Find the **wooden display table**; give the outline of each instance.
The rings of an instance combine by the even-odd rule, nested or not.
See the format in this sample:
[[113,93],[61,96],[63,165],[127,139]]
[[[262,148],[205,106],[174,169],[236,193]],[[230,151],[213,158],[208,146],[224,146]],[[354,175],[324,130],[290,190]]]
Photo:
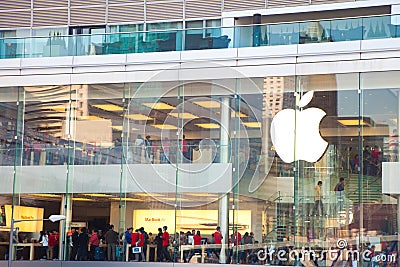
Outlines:
[[29,260],[34,260],[35,252],[35,247],[39,247],[43,246],[39,243],[19,243],[17,244],[13,244],[13,256],[14,254],[14,248],[21,247],[29,247],[30,249]]

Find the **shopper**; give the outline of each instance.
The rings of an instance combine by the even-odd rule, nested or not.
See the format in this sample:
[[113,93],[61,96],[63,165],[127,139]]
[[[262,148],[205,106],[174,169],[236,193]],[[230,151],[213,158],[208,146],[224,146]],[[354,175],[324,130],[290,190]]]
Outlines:
[[77,229],[75,228],[73,228],[72,231],[71,239],[70,243],[72,248],[71,251],[70,259],[71,261],[75,261],[78,253],[79,245],[79,234]]
[[144,144],[144,140],[140,134],[139,134],[136,139],[134,145],[134,157],[135,163],[141,163],[142,161],[142,153]]
[[136,242],[136,246],[140,248],[140,260],[139,257],[139,253],[136,253],[135,256],[136,260],[139,261],[145,261],[144,246],[145,242],[145,238],[143,233],[140,228],[136,230],[138,239]]
[[157,260],[161,262],[163,259],[162,244],[163,240],[162,235],[163,235],[162,228],[158,228],[158,233],[155,239],[155,240],[157,247]]
[[88,260],[88,252],[89,240],[89,236],[87,232],[87,230],[84,226],[84,228],[82,228],[81,232],[78,237],[79,248],[78,249],[78,254],[77,256],[79,261],[84,261]]
[[59,239],[59,235],[56,230],[52,230],[52,231],[49,236],[49,247],[50,253],[49,258],[50,260],[59,258],[58,257]]
[[320,216],[324,216],[324,210],[322,200],[323,197],[322,192],[322,181],[318,181],[316,188],[315,186],[315,190],[314,201],[315,199],[313,214],[315,216],[317,215],[317,211],[319,215],[319,206],[321,210],[321,212]]
[[116,246],[118,242],[118,234],[115,230],[114,232],[114,225],[110,225],[110,229],[106,232],[105,236],[105,240],[107,245],[107,259],[110,261],[115,261],[116,259]]
[[152,160],[153,159],[152,152],[152,147],[153,143],[150,136],[148,135],[144,141],[145,147],[146,158],[146,162],[153,163]]
[[124,239],[124,258],[125,260],[127,254],[128,256],[128,260],[130,260],[130,252],[129,247],[127,250],[127,245],[132,243],[132,238],[131,236],[133,229],[132,227],[128,228],[127,228],[126,232],[125,230]]
[[41,231],[40,233],[39,242],[41,245],[41,253],[40,258],[43,259],[49,259],[50,253],[50,251],[48,249],[48,235],[45,231]]
[[214,243],[217,245],[221,245],[221,249],[216,248],[215,252],[218,258],[219,258],[220,252],[222,248],[222,241],[223,237],[222,235],[220,226],[217,226],[216,231],[214,234]]
[[335,187],[334,189],[336,197],[337,204],[336,207],[336,211],[341,211],[343,208],[345,183],[344,182],[344,178],[342,177],[340,177],[339,182]]
[[148,255],[146,254],[147,250],[147,246],[149,243],[149,236],[145,230],[144,227],[142,227],[138,230],[140,230],[144,237],[144,244],[143,249],[144,255]]
[[89,239],[90,251],[89,259],[91,260],[95,260],[95,256],[96,250],[99,246],[99,239],[98,237],[97,230],[93,229],[91,235]]
[[163,226],[162,241],[162,255],[163,259],[164,259],[169,262],[171,261],[171,258],[168,250],[169,242],[169,233],[167,231],[167,226]]
[[190,262],[191,259],[196,253],[201,255],[201,247],[200,249],[201,243],[201,238],[200,231],[197,231],[195,235],[193,237],[193,242],[194,248],[191,252],[187,259],[187,262]]

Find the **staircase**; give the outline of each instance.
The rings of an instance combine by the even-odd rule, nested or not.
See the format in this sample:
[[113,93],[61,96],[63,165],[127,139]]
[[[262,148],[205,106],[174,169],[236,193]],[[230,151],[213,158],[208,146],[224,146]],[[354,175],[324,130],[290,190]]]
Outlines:
[[279,191],[273,195],[266,201],[265,212],[266,216],[272,219],[268,220],[270,230],[265,237],[264,242],[269,241],[282,241],[289,236],[294,232],[293,218],[292,214],[293,210],[292,208],[292,204],[288,203],[281,203],[282,199],[286,196],[282,196]]
[[359,203],[359,194],[361,194],[361,199],[363,203],[382,203],[382,181],[381,176],[371,176],[361,175],[362,186],[363,187],[359,188],[358,178],[358,174],[350,174],[345,178],[346,184],[346,197],[354,203]]

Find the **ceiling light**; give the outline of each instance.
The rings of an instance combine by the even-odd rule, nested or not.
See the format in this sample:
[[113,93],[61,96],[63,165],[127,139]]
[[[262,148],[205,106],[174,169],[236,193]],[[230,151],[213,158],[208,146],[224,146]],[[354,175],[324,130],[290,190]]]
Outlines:
[[57,105],[59,106],[55,106],[45,107],[47,108],[55,111],[64,113],[66,109],[66,107],[62,105]]
[[152,109],[161,110],[168,110],[176,108],[168,104],[162,102],[158,102],[156,103],[142,103],[142,105],[146,106]]
[[112,104],[96,104],[91,106],[108,111],[123,111],[123,108],[119,106]]
[[80,116],[79,118],[83,120],[97,121],[100,120],[106,120],[106,119],[96,116],[91,115],[89,116]]
[[183,199],[183,198],[167,197],[163,197],[165,198],[160,198],[160,200],[173,201],[177,200],[175,201],[179,202],[189,202],[194,200]]
[[159,196],[163,196],[163,194],[153,193],[137,193],[134,195],[144,197],[150,197],[148,196],[154,197]]
[[170,115],[177,118],[179,117],[179,119],[195,119],[199,118],[199,117],[193,114],[189,113],[185,113],[187,112],[183,113],[169,113],[169,115]]
[[125,201],[140,202],[144,202],[144,200],[138,198],[134,198],[126,197],[128,198],[123,198],[113,197],[115,198],[110,198],[110,200],[121,201]]
[[210,100],[211,101],[199,101],[193,102],[196,104],[205,108],[220,108],[220,104],[219,102]]
[[39,127],[47,127],[45,128],[54,127],[58,127],[62,126],[62,122],[60,121],[61,122],[46,123],[41,123],[40,122]]
[[[358,126],[359,124],[359,120],[338,120],[339,123],[345,126]],[[363,125],[363,121],[360,121],[360,125]]]
[[120,126],[113,126],[110,128],[120,131],[122,131],[122,128],[124,127]]
[[166,130],[174,130],[179,129],[176,126],[168,124],[152,124],[154,125],[150,125],[152,126],[159,129]]
[[30,194],[31,196],[40,197],[46,197],[57,198],[61,197],[60,195],[52,194]]
[[152,120],[152,118],[141,114],[128,114],[124,116],[126,117],[133,120]]
[[93,197],[111,197],[114,195],[106,194],[96,193],[93,193],[89,194],[84,194],[82,195]]
[[344,126],[359,126],[357,125],[373,127],[375,125],[374,121],[370,118],[366,118],[368,117],[357,119],[359,118],[355,117],[357,118],[351,117],[347,118],[342,118],[337,120],[338,122]]
[[261,123],[259,122],[243,122],[244,125],[249,128],[261,128]]
[[94,200],[93,199],[85,198],[77,197],[72,198],[73,201],[84,201],[93,202]]
[[236,117],[243,118],[248,117],[247,115],[241,112],[236,111],[238,112],[232,111],[231,113],[231,117]]
[[217,124],[213,123],[200,123],[198,124],[194,124],[197,126],[201,128],[210,129],[217,129],[221,127]]

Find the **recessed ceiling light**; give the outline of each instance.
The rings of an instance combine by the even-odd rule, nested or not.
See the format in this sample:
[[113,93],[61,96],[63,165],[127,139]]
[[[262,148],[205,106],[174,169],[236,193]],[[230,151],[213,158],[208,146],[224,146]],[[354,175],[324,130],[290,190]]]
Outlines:
[[219,129],[220,127],[220,125],[213,123],[200,123],[198,124],[194,124],[197,126],[201,128],[210,129]]
[[208,101],[199,101],[193,102],[196,104],[205,108],[220,108],[220,103],[216,101],[210,100]]
[[163,194],[153,193],[136,193],[135,195],[143,197],[147,197],[151,196],[152,197],[159,196],[163,196]]
[[241,112],[237,112],[233,111],[231,113],[231,117],[236,117],[234,116],[241,118],[249,117],[247,115]]
[[168,124],[152,124],[154,125],[150,125],[152,126],[159,129],[166,130],[174,130],[179,129],[176,126]]
[[46,108],[59,112],[64,113],[66,111],[66,107],[62,105],[58,105],[56,106],[52,106],[46,107]]
[[128,198],[123,198],[113,197],[115,198],[110,198],[110,200],[119,201],[125,201],[140,202],[144,202],[144,200],[142,199],[136,198],[132,198],[126,197]]
[[123,111],[123,108],[120,106],[119,106],[112,104],[95,104],[91,106],[108,111]]
[[80,116],[79,118],[83,120],[97,121],[98,120],[106,120],[106,119],[96,116],[91,115],[89,116]]
[[170,115],[177,118],[179,117],[179,119],[194,119],[199,118],[199,117],[193,114],[189,113],[185,113],[187,112],[183,113],[169,113],[169,115]]
[[243,122],[244,125],[249,128],[259,128],[261,127],[261,123],[259,122]]
[[113,126],[110,128],[120,131],[122,131],[122,128],[124,127],[120,126]]
[[60,195],[52,194],[30,194],[31,196],[42,197],[48,197],[57,198],[61,197]]
[[82,195],[93,197],[112,197],[112,195],[108,194],[94,193],[90,193],[92,194],[84,194]]
[[174,201],[176,200],[178,202],[189,202],[194,200],[190,200],[182,198],[168,197],[163,197],[165,198],[160,198],[161,200]]
[[128,114],[124,116],[126,117],[133,120],[152,120],[152,118],[142,114]]
[[94,200],[93,199],[85,198],[77,197],[72,198],[73,201],[84,201],[93,202]]
[[152,109],[163,110],[168,110],[176,108],[168,104],[162,102],[158,102],[156,103],[142,103],[142,105],[146,106]]
[[339,119],[338,122],[343,125],[346,126],[358,126],[360,124],[362,126],[371,126],[371,124],[367,122],[362,119],[361,120],[353,119]]

